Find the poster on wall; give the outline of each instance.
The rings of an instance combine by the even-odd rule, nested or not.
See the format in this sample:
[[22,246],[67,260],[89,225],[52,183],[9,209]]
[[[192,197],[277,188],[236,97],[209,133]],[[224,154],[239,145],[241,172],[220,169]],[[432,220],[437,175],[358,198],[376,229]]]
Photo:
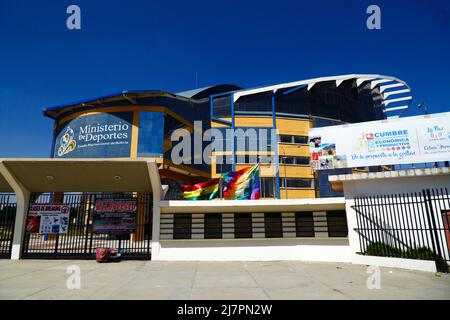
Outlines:
[[81,116],[65,123],[57,129],[54,146],[54,158],[86,158],[109,157],[127,157],[130,155],[132,122],[133,112],[117,112],[115,113],[104,113]]
[[135,199],[97,199],[95,203],[94,209],[93,232],[96,233],[125,234],[134,233],[136,224],[136,215],[137,205]]
[[314,170],[389,165],[420,163],[446,161],[450,161],[450,112],[429,115],[385,120],[309,129],[309,136],[311,166]]
[[66,234],[68,230],[70,214],[70,206],[66,204],[30,204],[27,220],[27,232],[30,233],[53,234]]

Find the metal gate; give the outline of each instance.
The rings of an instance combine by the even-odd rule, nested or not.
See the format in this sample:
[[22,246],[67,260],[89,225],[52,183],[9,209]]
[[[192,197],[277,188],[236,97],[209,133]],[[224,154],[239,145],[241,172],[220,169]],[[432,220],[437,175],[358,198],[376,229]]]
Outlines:
[[[32,194],[29,204],[66,204],[70,206],[69,226],[66,234],[50,234],[30,233],[27,228],[25,234],[22,258],[67,259],[94,259],[96,248],[103,247],[115,248],[122,251],[122,257],[129,259],[151,259],[152,209],[152,196],[148,193],[108,193],[48,193],[46,194]],[[135,199],[137,204],[135,233],[129,234],[101,234],[93,232],[93,226],[94,204],[97,199],[109,199]]]
[[435,260],[437,269],[443,272],[449,272],[450,254],[450,197],[447,189],[427,189],[420,192],[389,195],[369,196],[355,198],[354,208],[356,212],[357,226],[354,230],[359,234],[360,254],[414,259]]
[[15,221],[16,213],[16,201],[15,194],[7,193],[0,193],[0,258],[10,258],[13,238]]

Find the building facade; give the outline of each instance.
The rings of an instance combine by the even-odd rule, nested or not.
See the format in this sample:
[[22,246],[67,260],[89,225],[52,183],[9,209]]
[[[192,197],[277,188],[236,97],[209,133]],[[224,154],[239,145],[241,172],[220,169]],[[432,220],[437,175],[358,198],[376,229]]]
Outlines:
[[[343,196],[330,188],[327,177],[331,174],[350,173],[349,169],[339,169],[314,173],[310,165],[308,128],[383,119],[390,116],[396,116],[408,106],[410,89],[406,83],[393,77],[377,75],[346,75],[318,78],[255,88],[245,89],[232,85],[220,85],[173,94],[163,91],[129,91],[44,110],[44,115],[55,120],[52,158],[90,158],[153,159],[158,163],[162,182],[170,187],[166,196],[173,199],[180,198],[179,185],[198,182],[206,179],[220,177],[221,173],[259,163],[261,168],[262,196],[266,198],[309,198]],[[219,150],[212,149],[209,154],[211,163],[193,161],[200,156],[194,147],[188,162],[178,163],[173,161],[171,151],[176,143],[171,138],[175,130],[181,129],[193,136],[196,121],[201,121],[201,130],[214,129],[224,134]],[[233,133],[240,131],[244,132],[243,136],[228,136],[225,131],[231,129]],[[257,136],[245,135],[248,129],[256,130]],[[206,143],[202,142],[201,157]]]

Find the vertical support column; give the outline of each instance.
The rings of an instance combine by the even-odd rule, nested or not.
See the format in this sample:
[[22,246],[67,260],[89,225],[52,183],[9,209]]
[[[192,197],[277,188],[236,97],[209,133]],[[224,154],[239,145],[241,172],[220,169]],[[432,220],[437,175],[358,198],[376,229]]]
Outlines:
[[357,258],[356,253],[360,251],[359,236],[355,230],[358,226],[356,212],[354,208],[355,202],[355,198],[350,198],[345,200],[345,206],[348,230],[348,238],[350,250],[350,258],[352,262]]
[[[273,141],[272,142],[274,145],[274,162],[276,177],[276,190],[277,198],[280,199],[280,185],[279,166],[278,145],[277,133],[276,135],[275,133],[275,137],[271,137]],[[275,90],[272,93],[272,115],[273,129],[277,130],[276,117],[275,95]]]
[[16,196],[17,205],[16,210],[16,214],[12,244],[11,259],[13,260],[17,260],[21,258],[24,243],[24,239],[26,223],[30,198],[30,193],[10,172],[3,162],[0,162],[0,173],[5,179],[9,184],[14,191]]
[[138,148],[138,144],[139,124],[139,118],[140,114],[139,111],[133,111],[133,112],[131,139],[130,158],[136,158],[137,156]]
[[12,245],[11,256],[11,260],[16,260],[21,259],[22,255],[27,217],[30,198],[30,192],[26,191],[21,192],[16,192],[17,206],[16,216],[14,230]]
[[235,131],[234,133],[235,127],[235,109],[234,98],[234,94],[231,94],[230,98],[231,104],[231,122],[233,135],[232,136],[232,148],[231,152],[232,160],[232,171],[236,171],[236,161],[235,150]]
[[160,206],[161,196],[163,194],[162,189],[158,168],[156,163],[148,161],[147,165],[149,176],[151,183],[152,192],[153,196],[153,218],[152,233],[151,250],[152,260],[158,260],[160,251],[160,241],[159,243],[160,235],[160,220],[161,210]]

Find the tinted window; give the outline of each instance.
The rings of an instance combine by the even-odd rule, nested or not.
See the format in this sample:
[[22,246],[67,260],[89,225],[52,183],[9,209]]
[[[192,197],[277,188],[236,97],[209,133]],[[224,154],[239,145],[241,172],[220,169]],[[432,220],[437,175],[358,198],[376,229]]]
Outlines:
[[346,217],[346,213],[343,209],[342,211],[328,211],[327,214],[328,236],[331,237],[347,237],[348,233],[347,222]]
[[218,239],[222,238],[222,214],[220,213],[208,213],[204,215],[204,238],[207,239]]
[[265,213],[264,217],[265,229],[265,237],[268,238],[279,238],[283,236],[282,231],[282,226],[281,213]]
[[234,220],[235,238],[252,238],[252,218],[251,213],[239,213],[234,215]]
[[174,214],[173,238],[174,239],[191,239],[192,229],[192,218],[191,214]]
[[297,212],[295,214],[296,236],[299,237],[314,237],[314,230],[313,213],[311,212]]

